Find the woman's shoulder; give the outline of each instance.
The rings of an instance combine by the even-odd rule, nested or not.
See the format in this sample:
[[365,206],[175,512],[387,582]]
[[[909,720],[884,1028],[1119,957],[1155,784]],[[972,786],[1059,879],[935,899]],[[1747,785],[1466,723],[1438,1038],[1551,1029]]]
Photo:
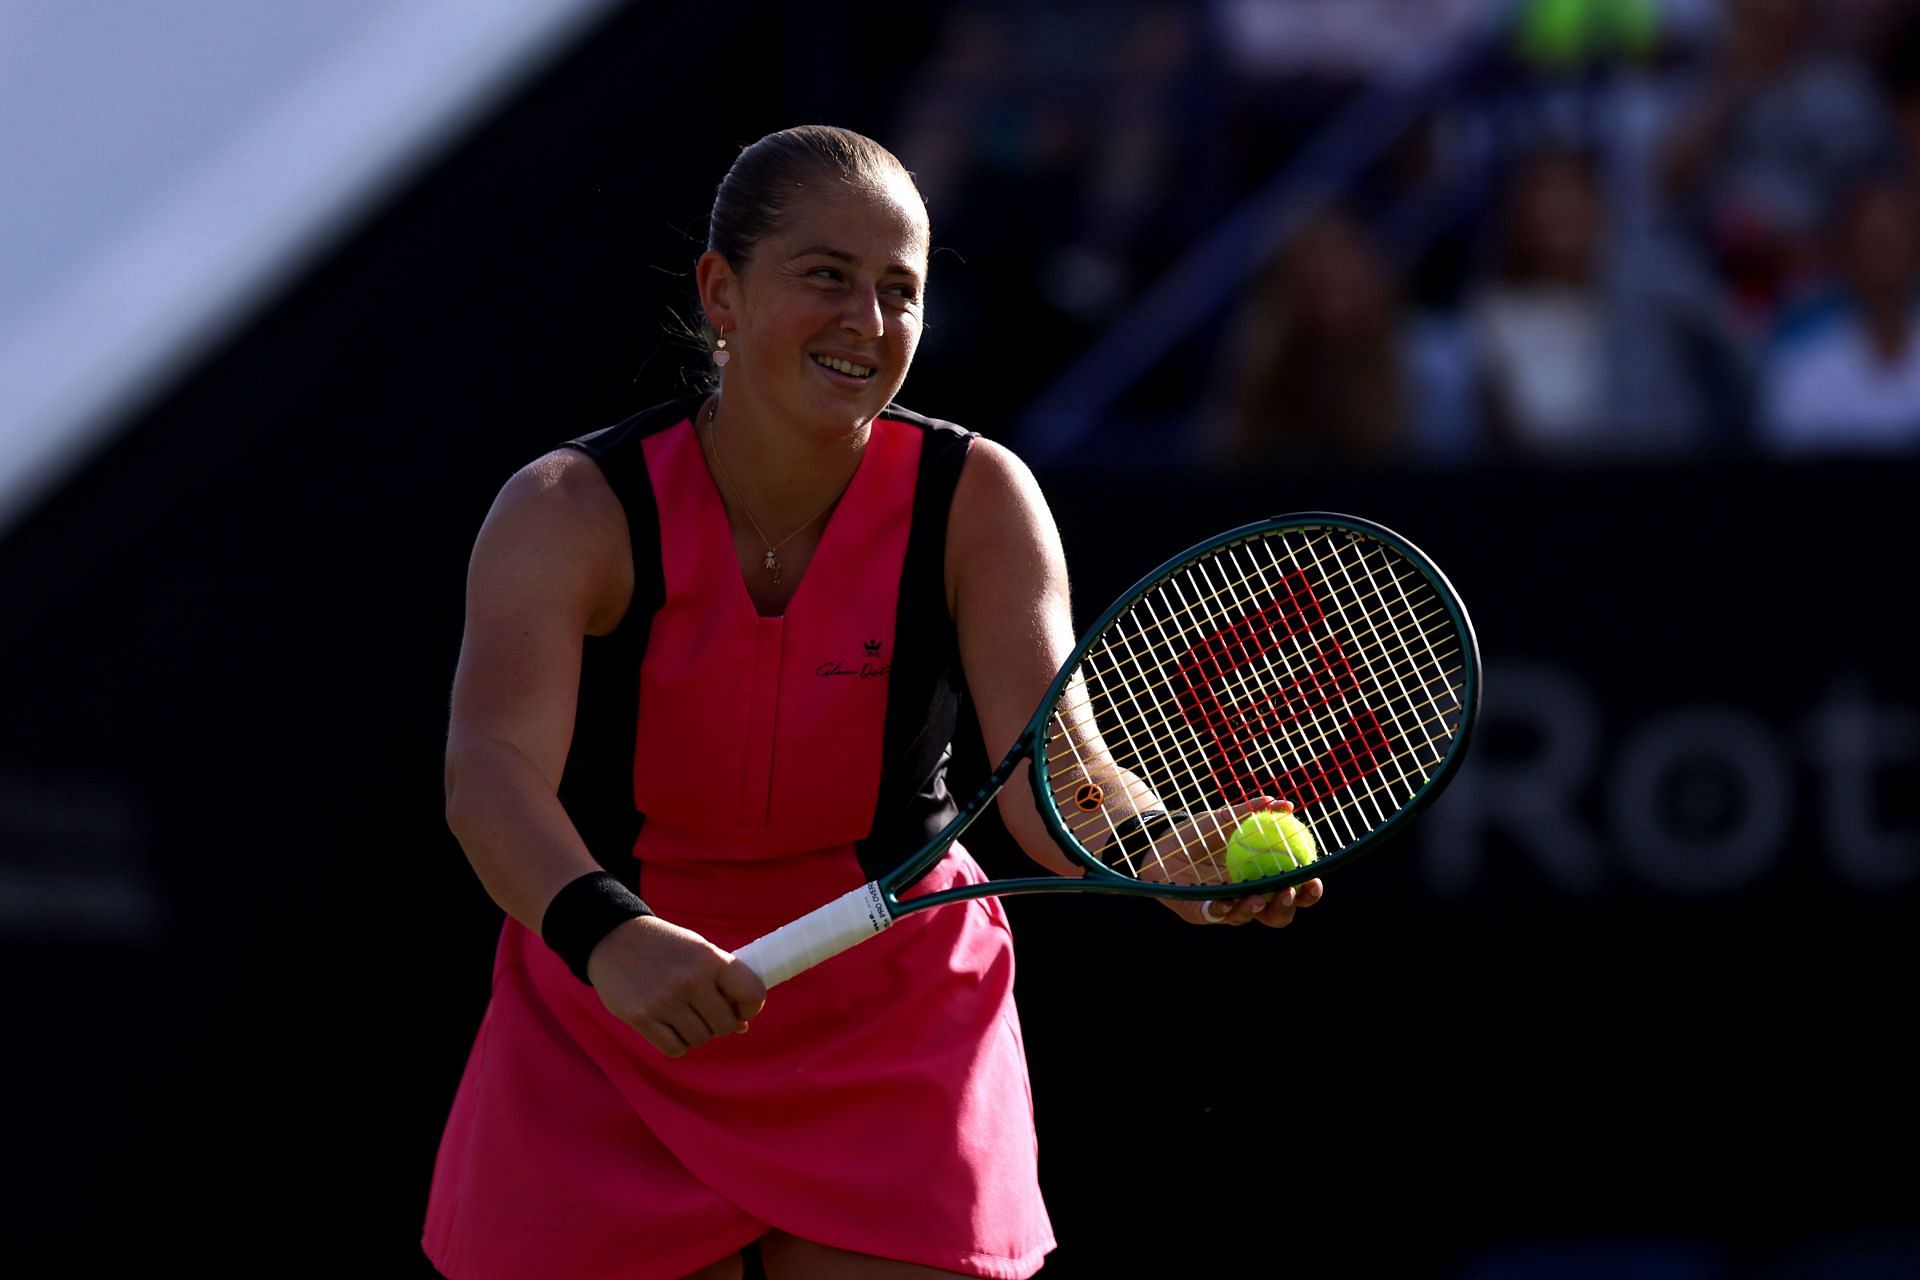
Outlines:
[[689,423],[705,397],[706,392],[694,392],[645,408],[610,426],[567,440],[562,448],[577,450],[591,458],[605,469],[614,461],[640,454],[642,442],[650,436]]
[[1008,535],[1029,542],[1051,527],[1052,521],[1042,491],[1032,472],[1012,449],[979,436],[972,437],[951,503],[950,536],[962,549],[976,545],[1001,550]]
[[536,458],[515,472],[500,489],[477,537],[469,571],[469,598],[536,604],[539,609],[578,603],[589,634],[605,634],[624,615],[633,577],[627,512],[593,458],[577,450],[563,447]]
[[705,393],[693,393],[643,409],[607,427],[572,438],[527,464],[508,483],[501,497],[526,511],[558,521],[583,521],[604,534],[624,525],[626,517],[638,508],[650,506],[653,497],[643,443],[649,438],[677,427],[688,427]]
[[625,512],[596,460],[575,448],[563,446],[532,460],[509,477],[497,495],[485,523],[491,531],[541,546],[578,546],[625,535]]
[[953,508],[956,517],[963,519],[974,509],[985,506],[990,514],[1028,490],[1037,495],[1037,488],[1028,469],[1012,450],[955,422],[922,414],[895,403],[887,405],[878,418],[925,432],[922,447],[923,465],[930,460],[937,466],[943,457],[954,479]]
[[641,410],[612,425],[571,439],[530,461],[511,476],[496,499],[488,523],[504,523],[527,532],[537,530],[564,541],[617,538],[624,544],[628,514],[639,496],[650,494],[642,443],[650,436],[687,424],[703,396],[690,394]]
[[954,422],[919,413],[892,402],[878,415],[881,420],[896,423],[923,433],[926,444],[940,450],[952,451],[963,455],[968,452],[970,446],[981,438],[977,433]]

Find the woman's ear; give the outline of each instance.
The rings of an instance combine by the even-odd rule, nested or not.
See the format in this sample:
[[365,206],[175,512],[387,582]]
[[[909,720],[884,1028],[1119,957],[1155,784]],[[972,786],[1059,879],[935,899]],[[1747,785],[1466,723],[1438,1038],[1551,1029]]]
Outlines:
[[702,254],[696,265],[696,282],[702,309],[708,324],[717,331],[726,333],[738,329],[738,318],[734,313],[739,301],[739,280],[726,258],[716,250],[709,249]]

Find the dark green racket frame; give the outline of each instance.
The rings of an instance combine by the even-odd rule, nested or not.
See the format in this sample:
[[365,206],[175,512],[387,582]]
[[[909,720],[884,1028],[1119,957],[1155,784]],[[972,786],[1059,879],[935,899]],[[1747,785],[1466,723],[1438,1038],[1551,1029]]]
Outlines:
[[[1140,579],[1090,627],[1054,679],[1019,741],[954,817],[921,851],[876,882],[891,916],[974,898],[1040,892],[1091,892],[1192,899],[1213,899],[1274,891],[1313,878],[1357,858],[1405,830],[1414,817],[1431,804],[1458,771],[1478,715],[1481,687],[1479,649],[1473,626],[1456,590],[1430,558],[1406,538],[1370,520],[1338,513],[1308,512],[1276,517],[1235,528],[1185,550]],[[1111,624],[1161,583],[1221,549],[1259,540],[1284,531],[1323,528],[1348,531],[1390,546],[1423,576],[1449,615],[1459,639],[1463,671],[1459,725],[1438,768],[1388,820],[1345,847],[1281,875],[1234,883],[1230,890],[1219,884],[1174,885],[1141,881],[1112,870],[1078,842],[1069,831],[1048,784],[1046,750],[1048,731],[1058,700],[1089,650],[1100,642]],[[1032,790],[1038,810],[1057,846],[1085,872],[1081,879],[1049,875],[983,882],[901,900],[897,895],[924,875],[985,809],[1023,761],[1033,761]]]

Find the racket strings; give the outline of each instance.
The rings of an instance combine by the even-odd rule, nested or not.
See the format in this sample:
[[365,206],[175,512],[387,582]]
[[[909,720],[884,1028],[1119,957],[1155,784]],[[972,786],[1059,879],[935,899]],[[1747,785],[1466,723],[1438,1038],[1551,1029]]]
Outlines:
[[[1095,715],[1125,715],[1125,704],[1138,705],[1142,696],[1153,697],[1174,688],[1176,677],[1159,670],[1136,678],[1104,680],[1103,697],[1088,696],[1081,709]],[[1385,659],[1389,670],[1402,670],[1391,665],[1397,659],[1382,648],[1375,646],[1369,649],[1341,649],[1333,656],[1345,660],[1363,656],[1379,656]],[[1436,652],[1428,667],[1460,655],[1460,650],[1457,643]],[[1301,696],[1308,696],[1314,691],[1304,687],[1305,681],[1299,681]],[[1280,698],[1269,696],[1268,702],[1280,702]],[[1293,685],[1293,681],[1280,692],[1287,692]],[[1462,667],[1453,667],[1452,671],[1459,672]]]
[[[1250,572],[1242,570],[1243,576],[1214,589],[1174,611],[1160,621],[1162,626],[1173,622],[1175,635],[1199,634],[1217,627],[1222,611],[1216,604],[1221,598],[1236,599],[1229,594],[1251,582],[1259,581],[1265,587],[1267,568],[1258,566]],[[1325,556],[1308,561],[1304,568],[1322,569],[1329,560]],[[1107,649],[1095,645],[1086,656],[1087,661],[1106,655]],[[1237,546],[1216,549],[1211,558],[1215,559],[1234,553]],[[1396,554],[1383,544],[1375,543],[1384,561]],[[1191,618],[1195,624],[1190,627],[1179,620]],[[1273,535],[1265,535],[1262,540],[1271,540]]]
[[[1123,722],[1117,738],[1141,760],[1152,760],[1151,777],[1184,781],[1183,794],[1201,788],[1208,781],[1185,743],[1176,743],[1180,762],[1169,762],[1162,737],[1150,738],[1143,748],[1131,730],[1131,723]],[[1434,757],[1444,756],[1444,745],[1452,738],[1450,714],[1458,703],[1453,691],[1441,691],[1417,702],[1404,702],[1404,712],[1441,712],[1409,722],[1403,713],[1395,718],[1407,742],[1418,732],[1421,744],[1438,748]],[[1068,750],[1055,750],[1047,761],[1051,772],[1065,759],[1085,767],[1088,753],[1078,745],[1086,720],[1069,721],[1062,715],[1060,739],[1069,744]],[[1355,813],[1349,803],[1320,810],[1321,819],[1343,818],[1347,843],[1385,817],[1383,810],[1357,827],[1350,820]],[[1102,825],[1115,826],[1119,820],[1103,808],[1085,819],[1068,819],[1068,830],[1087,845],[1087,835]],[[1321,752],[1332,742],[1332,728],[1311,724],[1295,747],[1297,752]],[[1461,665],[1445,670],[1448,677],[1463,675]],[[1359,797],[1380,796],[1380,788],[1359,793]]]
[[[1338,577],[1346,589],[1329,592],[1332,612],[1350,632],[1365,634],[1371,641],[1354,647],[1360,667],[1371,687],[1364,705],[1374,711],[1383,711],[1403,748],[1378,762],[1385,781],[1389,765],[1405,787],[1405,797],[1394,797],[1391,788],[1372,788],[1373,812],[1368,825],[1388,819],[1424,783],[1445,756],[1460,710],[1465,665],[1449,670],[1445,660],[1456,655],[1458,646],[1435,648],[1432,628],[1408,625],[1407,621],[1433,593],[1423,582],[1417,594],[1408,590],[1411,575],[1389,575],[1385,587],[1373,561],[1365,556],[1319,556],[1316,562],[1333,561],[1340,570]],[[1296,545],[1268,542],[1264,548],[1269,560],[1279,561],[1278,547],[1285,550],[1287,562],[1299,568],[1301,557]],[[1373,594],[1390,605],[1355,618],[1355,602]],[[1438,705],[1440,725],[1419,718],[1420,710]],[[1350,827],[1365,805],[1346,805],[1341,809]],[[1338,545],[1329,534],[1321,540],[1329,549]],[[1442,728],[1440,740],[1424,730]],[[1391,640],[1382,630],[1383,621],[1393,630]],[[1396,655],[1390,663],[1381,658],[1389,651]],[[1358,577],[1365,576],[1368,587],[1362,590]]]
[[[1315,539],[1264,537],[1223,548],[1179,571],[1131,608],[1084,657],[1076,679],[1054,713],[1047,755],[1057,808],[1098,775],[1119,766],[1118,791],[1069,819],[1069,831],[1090,850],[1097,835],[1131,875],[1213,884],[1228,878],[1216,855],[1234,815],[1221,811],[1262,791],[1295,801],[1323,847],[1347,847],[1394,816],[1433,774],[1457,731],[1464,674],[1460,638],[1443,604],[1416,567],[1397,572],[1398,552],[1371,539],[1341,538],[1329,527]],[[1113,839],[1130,817],[1137,818],[1156,801],[1198,811],[1167,850],[1165,836],[1140,857]]]
[[[1104,675],[1105,695],[1089,697],[1074,705],[1078,715],[1107,715],[1129,735],[1133,721],[1143,714],[1144,709],[1158,704],[1177,678],[1162,671],[1147,675],[1137,652],[1133,652],[1131,640],[1123,640],[1115,651],[1126,653],[1140,675]],[[1307,710],[1345,695],[1337,689],[1329,693],[1315,689],[1297,678],[1266,699],[1270,706],[1293,707],[1297,691]],[[1382,644],[1374,643],[1338,653],[1341,660],[1360,659],[1377,674],[1384,664],[1403,688],[1410,674],[1392,663]],[[1301,745],[1324,745],[1325,730],[1316,730],[1314,722],[1306,721],[1308,737]],[[1428,649],[1436,662],[1458,655],[1458,644],[1434,651],[1429,642]],[[1424,639],[1431,640],[1427,622],[1441,610],[1436,608],[1416,621]],[[1048,763],[1055,766],[1070,753],[1055,750]],[[1457,666],[1446,672],[1450,678],[1462,670]],[[1248,692],[1244,676],[1240,681],[1242,693]]]
[[[1430,610],[1411,621],[1422,630],[1437,617],[1440,621],[1432,629],[1453,634],[1444,604],[1434,599]],[[1211,629],[1206,624],[1209,619],[1203,619],[1197,624],[1172,633],[1158,626],[1167,647],[1193,636],[1206,635]],[[1126,692],[1156,691],[1177,676],[1178,670],[1157,662],[1155,670],[1160,679],[1149,678],[1141,690],[1127,685]],[[1257,573],[1244,576],[1211,593],[1209,600],[1224,599],[1234,587],[1261,580],[1261,575]],[[1115,646],[1111,644],[1101,650],[1092,652],[1083,661],[1083,670],[1088,663],[1097,664],[1100,657],[1116,655]],[[1106,634],[1112,636],[1124,633],[1124,621],[1111,625]],[[1383,603],[1377,613],[1393,607],[1390,603]],[[1194,610],[1182,608],[1179,613],[1191,616]],[[1365,615],[1363,621],[1375,615]],[[1212,619],[1217,621],[1217,612]]]
[[[1353,576],[1355,562],[1370,582],[1365,596],[1378,597],[1381,591],[1365,556],[1344,560],[1336,556],[1335,560],[1347,590],[1330,592],[1332,608],[1350,634],[1358,624],[1352,618],[1348,602],[1349,598],[1362,598],[1363,594]],[[1389,716],[1403,743],[1409,741],[1406,729],[1394,707],[1394,700],[1387,692],[1386,682],[1361,646],[1361,665],[1372,682],[1376,695],[1385,695]],[[1384,614],[1394,628],[1393,646],[1396,653],[1408,654],[1404,634],[1390,602]],[[1405,756],[1393,752],[1382,764],[1395,766],[1403,783],[1407,780]],[[1360,621],[1370,626],[1370,637],[1385,646],[1389,641],[1378,632],[1378,612]],[[1373,805],[1373,827],[1383,823],[1392,811],[1383,807],[1377,793]],[[1395,578],[1394,583],[1402,609],[1407,605],[1403,580]],[[1404,681],[1396,663],[1389,668],[1404,695]],[[1288,561],[1298,567],[1298,556],[1294,548],[1286,547]],[[1408,789],[1409,798],[1426,777],[1423,773]],[[1271,558],[1276,558],[1270,545],[1265,548]],[[1408,655],[1417,660],[1417,650]]]
[[[1123,627],[1108,629],[1118,642],[1101,648],[1090,664],[1102,688],[1116,688],[1135,704],[1132,715],[1112,719],[1129,757],[1143,765],[1158,781],[1152,791],[1168,791],[1167,780],[1175,781],[1181,794],[1200,794],[1208,789],[1205,750],[1186,736],[1135,732],[1149,723],[1138,702],[1142,693],[1156,695],[1171,685],[1171,679],[1156,679],[1147,672],[1150,661],[1158,672],[1175,647],[1154,597],[1149,595],[1132,613],[1137,625],[1143,614],[1161,634],[1156,640],[1144,632],[1130,637]],[[1199,833],[1176,827],[1182,867],[1168,868],[1161,840],[1153,842],[1150,865],[1165,879],[1179,879],[1182,870],[1204,883],[1220,882],[1228,878],[1216,860],[1200,861],[1188,838],[1197,834],[1211,835],[1214,848],[1225,842],[1226,820],[1211,803],[1182,806],[1197,811],[1198,824],[1212,830]],[[1116,840],[1119,822],[1105,806],[1071,828],[1085,846],[1081,833],[1106,825],[1105,847],[1116,851],[1131,875],[1140,878],[1140,866],[1127,848]],[[1098,727],[1056,720],[1082,773],[1086,770],[1077,729],[1099,743]],[[1101,671],[1100,657],[1123,657],[1133,667],[1136,677]],[[1075,682],[1084,710],[1094,712],[1097,699],[1085,693],[1088,664],[1083,662],[1080,679]],[[1137,792],[1129,787],[1124,794],[1133,819],[1143,816]],[[1167,604],[1166,613],[1184,617],[1194,615],[1194,607],[1183,604],[1176,610]],[[1151,696],[1145,711],[1159,713],[1160,698]]]
[[[1368,642],[1353,646],[1364,679],[1348,693],[1372,714],[1384,709],[1403,747],[1416,746],[1415,727],[1425,727],[1414,716],[1423,701],[1408,688],[1409,662],[1415,664],[1422,651],[1431,659],[1439,659],[1427,627],[1412,628],[1420,642],[1408,643],[1405,617],[1416,614],[1419,607],[1406,585],[1415,575],[1389,575],[1390,591],[1382,587],[1372,559],[1367,554],[1340,556],[1341,544],[1329,532],[1320,539],[1321,553],[1307,557],[1317,567],[1334,564],[1345,590],[1330,590],[1330,627],[1336,619],[1347,634],[1365,636]],[[1380,801],[1381,788],[1373,788],[1373,813],[1367,816],[1365,804],[1341,806],[1347,842],[1389,818],[1401,805],[1387,788],[1388,804]],[[1388,752],[1361,775],[1392,767],[1411,794],[1430,776],[1430,767],[1408,775],[1409,751]],[[1427,699],[1458,704],[1458,683],[1449,676],[1443,662],[1434,662],[1426,671],[1417,671],[1412,678],[1423,690],[1432,688],[1438,676],[1441,692]],[[1298,545],[1270,538],[1260,545],[1270,566],[1281,568],[1281,551],[1296,573],[1305,567]],[[1356,602],[1373,597],[1383,598],[1389,607],[1356,614]],[[1444,744],[1438,751],[1428,753],[1427,764],[1435,767],[1445,754]],[[1392,640],[1382,633],[1383,618],[1394,628]],[[1365,574],[1369,587],[1363,591],[1355,574]],[[1431,744],[1431,733],[1419,733],[1420,744]],[[1383,669],[1390,675],[1399,697],[1393,696]],[[1393,651],[1396,661],[1383,662],[1379,655]],[[1311,802],[1321,797],[1293,797],[1297,801]],[[1354,780],[1343,776],[1339,780],[1348,788]],[[1423,584],[1422,599],[1433,598]],[[1333,713],[1331,704],[1322,712]]]
[[[1095,714],[1120,711],[1123,702],[1137,709],[1143,695],[1149,695],[1150,703],[1178,680],[1178,673],[1164,664],[1155,674],[1132,678],[1115,678],[1110,672],[1099,674],[1109,693],[1104,701],[1098,696],[1086,699],[1086,707]],[[1437,604],[1412,622],[1436,661],[1459,653],[1457,644],[1442,651],[1432,650],[1432,634],[1443,628],[1426,625],[1434,618],[1444,614],[1444,607]],[[1385,655],[1390,642],[1376,635],[1374,643],[1338,650],[1336,655],[1343,661],[1358,657],[1368,666],[1377,670],[1376,657]],[[1138,654],[1133,651],[1133,642],[1120,627],[1121,639],[1119,645],[1108,645],[1106,652],[1123,654],[1142,670]],[[1396,621],[1399,648],[1405,649],[1405,626]],[[1196,633],[1198,629],[1190,629],[1179,636],[1166,635],[1166,640],[1172,642]],[[1247,685],[1246,673],[1243,668],[1236,676],[1244,692]],[[1363,617],[1363,621],[1374,621],[1384,612],[1384,608]],[[1400,683],[1404,685],[1405,673],[1390,665]],[[1252,581],[1253,575],[1243,575],[1239,582]],[[1217,599],[1226,593],[1217,590],[1211,594]]]
[[[1451,740],[1452,719],[1449,714],[1452,708],[1440,707],[1442,699],[1437,695],[1420,709],[1439,708],[1439,713],[1411,723],[1411,727],[1422,733],[1422,746],[1442,746]],[[1338,817],[1352,818],[1361,800],[1386,795],[1391,800],[1391,787],[1377,786],[1364,792],[1360,792],[1333,806],[1322,805],[1316,811],[1319,819],[1323,821]],[[1076,838],[1103,825],[1116,826],[1125,818],[1115,820],[1102,811],[1089,818],[1065,823]],[[1387,811],[1376,809],[1372,821],[1363,821],[1357,831],[1363,833],[1378,824]],[[1345,829],[1355,831],[1350,821]]]

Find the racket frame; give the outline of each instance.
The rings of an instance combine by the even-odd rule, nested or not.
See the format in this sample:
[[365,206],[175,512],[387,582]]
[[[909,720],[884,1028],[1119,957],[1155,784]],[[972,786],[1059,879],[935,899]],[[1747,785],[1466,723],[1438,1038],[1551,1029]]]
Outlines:
[[[1405,538],[1377,523],[1350,515],[1314,511],[1284,515],[1239,526],[1186,549],[1141,578],[1088,628],[1049,686],[1021,737],[956,815],[921,850],[875,882],[887,911],[895,919],[906,913],[981,897],[1064,891],[1109,893],[1161,898],[1216,899],[1229,890],[1235,897],[1275,891],[1320,875],[1328,866],[1352,860],[1398,834],[1431,803],[1457,772],[1478,715],[1481,688],[1479,648],[1473,625],[1453,586],[1429,556]],[[1047,783],[1045,743],[1058,701],[1089,650],[1104,637],[1109,626],[1161,582],[1221,548],[1262,538],[1283,529],[1324,526],[1377,540],[1399,551],[1428,580],[1459,633],[1464,671],[1459,726],[1438,768],[1388,820],[1341,850],[1279,875],[1234,883],[1181,885],[1142,881],[1111,870],[1071,835]],[[1048,833],[1064,854],[1084,871],[1078,882],[1058,874],[995,880],[956,887],[903,900],[897,892],[917,882],[984,811],[1023,761],[1032,762],[1031,791]]]

